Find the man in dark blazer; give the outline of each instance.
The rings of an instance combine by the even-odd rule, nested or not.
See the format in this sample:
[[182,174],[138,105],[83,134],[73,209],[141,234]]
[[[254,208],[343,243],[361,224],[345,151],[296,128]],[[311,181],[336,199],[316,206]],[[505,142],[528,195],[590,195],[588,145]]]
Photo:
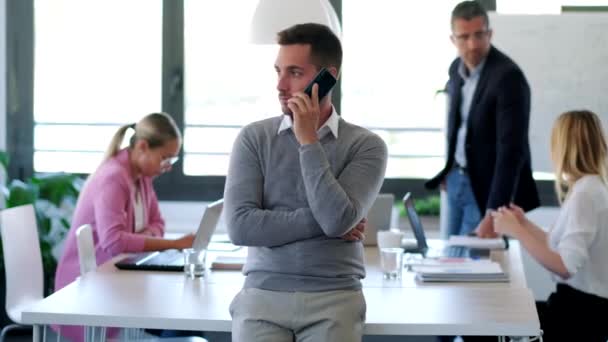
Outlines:
[[530,89],[522,71],[511,59],[490,44],[492,34],[486,10],[476,1],[466,1],[457,5],[452,12],[452,41],[459,51],[459,57],[450,65],[447,92],[449,96],[448,141],[447,162],[439,174],[425,184],[430,188],[437,188],[440,184],[446,187],[448,198],[448,230],[450,235],[467,234],[474,230],[482,237],[495,237],[489,211],[514,202],[526,211],[539,206],[539,199],[531,169],[531,160],[528,134],[530,110]]

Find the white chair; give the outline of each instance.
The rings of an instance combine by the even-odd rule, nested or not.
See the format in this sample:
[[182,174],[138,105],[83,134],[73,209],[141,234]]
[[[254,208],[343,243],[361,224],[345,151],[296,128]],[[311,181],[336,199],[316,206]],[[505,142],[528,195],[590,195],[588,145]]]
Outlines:
[[[80,272],[82,276],[96,269],[97,267],[93,237],[91,224],[85,224],[77,228],[76,233],[77,247],[79,258]],[[85,341],[93,341],[97,340],[96,336],[98,333],[101,340],[105,340],[106,332],[105,326],[101,328],[89,327],[88,326],[84,328],[85,330]]]
[[[97,267],[93,237],[91,224],[85,224],[76,229],[77,244],[81,275],[82,277],[89,272],[94,271]],[[135,328],[123,329],[120,340],[133,341],[137,340],[141,342],[146,341],[185,342],[206,342],[205,339],[198,337],[184,337],[174,338],[152,339],[144,339],[144,330]],[[85,327],[85,341],[105,340],[106,328]]]
[[76,232],[77,246],[79,257],[80,270],[81,276],[85,274],[96,269],[97,267],[93,237],[91,224],[85,224],[77,228]]
[[6,276],[6,310],[9,318],[16,323],[5,327],[0,334],[0,341],[3,341],[6,334],[9,330],[22,326],[22,311],[29,306],[40,300],[44,297],[44,290],[43,269],[35,211],[31,204],[2,210],[0,214],[1,237],[3,245],[3,251]]

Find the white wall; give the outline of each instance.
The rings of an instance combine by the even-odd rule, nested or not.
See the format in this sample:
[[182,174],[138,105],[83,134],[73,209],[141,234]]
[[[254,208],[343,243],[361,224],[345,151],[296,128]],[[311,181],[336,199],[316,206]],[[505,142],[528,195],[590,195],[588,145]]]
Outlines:
[[523,70],[531,86],[532,98],[530,130],[530,139],[534,171],[552,171],[549,155],[549,140],[553,122],[560,113],[574,109],[588,109],[598,113],[607,129],[608,127],[608,13],[569,13],[560,15],[492,15],[489,21],[494,30],[493,43],[518,63]]

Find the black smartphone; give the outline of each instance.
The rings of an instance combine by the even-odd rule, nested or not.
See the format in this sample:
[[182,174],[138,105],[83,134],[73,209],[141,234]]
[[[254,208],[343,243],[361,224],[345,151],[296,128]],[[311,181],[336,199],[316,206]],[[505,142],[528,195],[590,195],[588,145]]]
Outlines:
[[318,96],[319,102],[326,96],[336,83],[338,81],[334,77],[326,68],[322,68],[311,82],[307,86],[304,91],[310,98],[312,95],[312,88],[315,83],[319,84],[318,85]]

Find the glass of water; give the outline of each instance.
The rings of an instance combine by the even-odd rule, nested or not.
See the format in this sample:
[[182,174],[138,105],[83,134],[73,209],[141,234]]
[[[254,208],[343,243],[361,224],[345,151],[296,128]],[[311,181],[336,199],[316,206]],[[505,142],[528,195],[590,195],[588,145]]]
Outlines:
[[206,251],[205,249],[201,250],[191,248],[183,250],[184,262],[184,269],[185,275],[191,278],[201,277],[204,276],[205,269]]
[[400,279],[401,277],[402,264],[403,254],[403,248],[380,248],[380,262],[383,275],[384,279]]

